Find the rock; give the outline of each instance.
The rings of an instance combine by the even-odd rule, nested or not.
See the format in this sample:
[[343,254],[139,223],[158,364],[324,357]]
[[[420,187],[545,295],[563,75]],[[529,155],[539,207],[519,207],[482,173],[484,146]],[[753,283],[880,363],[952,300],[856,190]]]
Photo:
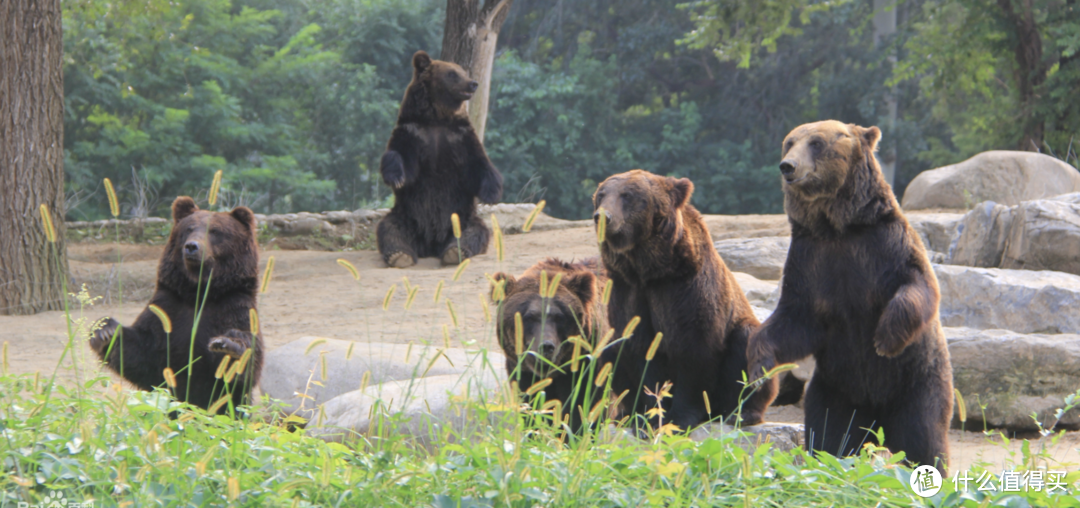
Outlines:
[[763,281],[751,275],[740,272],[733,272],[735,279],[751,304],[763,307],[767,307],[766,303],[773,294],[777,292],[778,284],[770,281]]
[[1041,200],[1024,202],[1013,209],[1011,225],[1000,264],[1002,268],[1034,270],[1051,270],[1080,275],[1080,199],[1069,200],[1080,195],[1073,194],[1062,200]]
[[[310,409],[339,395],[359,389],[365,372],[370,372],[369,386],[391,381],[421,377],[464,373],[479,353],[455,348],[445,350],[427,346],[412,346],[408,344],[370,343],[308,337],[303,337],[271,351],[266,355],[260,386],[262,392],[284,403],[283,412],[291,413],[299,409],[304,398],[299,395],[306,393],[310,398],[303,403],[304,407]],[[495,353],[489,353],[498,363],[500,367],[503,361],[502,356]],[[323,377],[322,358],[326,359],[326,373]],[[309,344],[318,340],[322,342],[309,349]]]
[[1015,270],[969,267],[949,265],[933,265],[941,290],[940,316],[943,326],[960,326],[982,329],[1005,329],[1023,333],[1080,333],[1080,276],[1060,272]]
[[[749,452],[753,452],[761,443],[770,442],[774,450],[788,451],[802,446],[805,432],[804,425],[800,424],[766,422],[758,425],[742,427],[740,430],[745,434],[738,437],[736,443],[741,446]],[[735,431],[735,427],[718,422],[714,422],[694,429],[690,434],[691,439],[699,442],[709,438],[717,438]]]
[[728,268],[734,272],[743,272],[763,280],[779,280],[785,263],[788,249],[790,245],[790,237],[762,237],[758,238],[718,240],[713,244],[726,264]]
[[[348,441],[376,430],[371,427],[381,421],[392,421],[392,433],[410,435],[418,444],[425,446],[433,442],[457,441],[467,439],[469,435],[501,420],[506,425],[516,424],[517,414],[505,411],[490,411],[488,421],[481,418],[474,410],[477,404],[505,401],[510,397],[502,362],[493,361],[462,373],[388,382],[340,395],[326,402],[322,407],[321,414],[313,416],[307,428],[307,434],[336,442]],[[443,433],[450,429],[449,436]]]
[[919,234],[927,250],[942,253],[948,253],[959,226],[965,215],[957,213],[926,213],[914,212],[905,214],[910,224]]
[[[526,203],[501,203],[494,205],[478,205],[477,214],[484,220],[488,227],[492,227],[491,217],[492,213],[497,217],[500,227],[505,234],[515,234],[524,232],[523,227],[529,216],[537,205]],[[579,227],[593,227],[593,222],[589,220],[583,220],[573,221],[554,218],[542,212],[534,219],[533,225],[530,231],[537,231],[556,230]]]
[[958,228],[958,237],[949,251],[948,264],[982,267],[999,267],[1012,221],[1013,208],[989,201],[977,205],[963,217]]
[[1068,164],[1049,156],[1031,152],[1003,151],[988,151],[956,164],[923,172],[910,182],[904,193],[902,205],[905,210],[936,208],[966,209],[976,203],[991,200],[1007,206],[1016,205],[1023,201],[1046,198],[1066,193],[1080,192],[1080,172]]
[[[1080,423],[1080,410],[1074,409],[1057,421],[1055,411],[1064,406],[1063,398],[1080,388],[1080,335],[1072,334],[1044,335],[1027,335],[1004,330],[976,330],[968,328],[945,328],[954,375],[954,386],[963,396],[966,404],[967,420],[965,427],[969,429],[981,429],[984,423],[991,427],[1003,427],[1015,431],[1039,430],[1031,415],[1034,411],[1045,429],[1055,426],[1076,428]],[[955,405],[954,426],[959,426],[959,405]]]

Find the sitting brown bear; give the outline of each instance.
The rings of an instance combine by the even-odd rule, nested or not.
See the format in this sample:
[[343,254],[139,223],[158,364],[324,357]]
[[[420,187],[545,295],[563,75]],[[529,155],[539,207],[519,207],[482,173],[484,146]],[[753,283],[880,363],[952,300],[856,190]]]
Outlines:
[[781,169],[786,209],[793,232],[777,308],[750,340],[751,377],[757,377],[765,369],[813,355],[817,364],[804,398],[807,448],[842,455],[856,454],[864,442],[875,438],[867,429],[884,429],[885,446],[894,452],[904,451],[911,462],[935,466],[945,475],[948,452],[947,432],[952,414],[952,376],[949,354],[938,314],[939,287],[920,238],[907,222],[873,155],[880,137],[879,129],[827,121],[799,126],[784,139]]
[[[550,258],[533,265],[518,278],[501,272],[494,275],[496,283],[503,281],[504,299],[498,304],[497,331],[500,344],[505,354],[507,373],[523,391],[537,382],[549,377],[553,382],[544,390],[546,400],[560,400],[571,419],[570,425],[574,430],[580,426],[580,414],[575,408],[584,401],[585,386],[578,383],[579,376],[572,375],[571,363],[574,346],[568,339],[574,335],[594,346],[607,328],[603,305],[599,302],[601,289],[607,280],[603,268],[595,257],[581,262],[566,262]],[[548,281],[553,281],[557,274],[561,274],[560,283],[553,298],[540,297],[541,272],[546,272]],[[523,356],[517,355],[515,314],[521,314]],[[586,368],[579,364],[579,372],[591,372]],[[588,354],[588,350],[581,350],[582,355]]]
[[[248,403],[251,391],[259,381],[264,349],[261,336],[250,333],[250,310],[256,308],[258,284],[258,251],[255,215],[247,207],[238,207],[227,213],[200,211],[191,197],[181,196],[172,203],[173,227],[159,264],[156,290],[150,302],[166,312],[173,329],[167,334],[161,320],[147,307],[130,327],[123,327],[114,319],[106,317],[104,326],[95,332],[89,342],[90,347],[107,366],[140,389],[147,390],[165,386],[164,368],[169,367],[175,373],[177,398],[206,409],[228,391],[235,406]],[[225,355],[239,360],[247,349],[254,347],[247,369],[238,373],[229,387],[220,379],[215,378],[215,372]],[[199,311],[198,329],[192,332]]]
[[[747,365],[746,348],[750,332],[759,325],[743,292],[717,252],[703,218],[689,202],[694,186],[689,180],[664,177],[640,170],[614,175],[601,183],[594,196],[596,221],[604,213],[607,229],[601,247],[602,260],[613,285],[608,309],[609,323],[617,331],[622,331],[636,315],[641,320],[628,340],[606,350],[600,361],[614,363],[613,392],[631,391],[626,399],[634,412],[643,413],[656,401],[642,392],[644,388],[655,392],[666,381],[673,382],[672,399],[664,401],[665,420],[686,430],[716,416],[736,413],[741,396],[746,398],[741,411],[743,425],[759,424],[769,402],[769,392],[744,388],[743,378]],[[648,362],[647,353],[658,331],[664,334],[654,358]]]

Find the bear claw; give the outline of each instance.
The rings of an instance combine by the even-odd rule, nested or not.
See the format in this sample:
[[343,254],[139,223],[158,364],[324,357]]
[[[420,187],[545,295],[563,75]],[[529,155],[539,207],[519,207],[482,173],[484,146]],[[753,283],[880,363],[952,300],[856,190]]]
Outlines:
[[227,337],[220,336],[214,338],[208,343],[207,347],[211,352],[220,353],[230,356],[235,360],[243,356],[243,354],[246,348]]
[[414,265],[416,261],[412,256],[404,252],[398,252],[390,254],[387,258],[387,265],[391,267],[400,268],[406,268]]
[[89,340],[89,345],[92,350],[100,354],[104,353],[105,349],[112,340],[113,336],[120,325],[115,319],[108,317],[101,320],[102,324],[101,327],[94,331]]

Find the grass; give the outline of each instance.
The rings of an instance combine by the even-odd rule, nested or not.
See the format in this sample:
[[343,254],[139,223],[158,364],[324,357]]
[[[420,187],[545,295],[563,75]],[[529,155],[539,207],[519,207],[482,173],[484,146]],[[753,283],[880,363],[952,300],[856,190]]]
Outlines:
[[[657,434],[647,440],[632,438],[618,426],[603,426],[567,441],[563,428],[544,423],[543,407],[522,406],[510,397],[459,400],[454,403],[472,423],[467,430],[428,421],[423,441],[410,433],[411,422],[402,414],[385,414],[369,432],[343,444],[312,437],[305,429],[296,430],[274,401],[265,398],[251,407],[229,408],[247,416],[215,415],[175,400],[168,391],[140,392],[123,389],[109,376],[83,373],[72,385],[56,382],[56,376],[10,374],[5,343],[0,388],[0,507],[48,503],[61,494],[69,502],[93,502],[93,506],[328,506],[534,507],[579,506],[897,507],[1080,506],[1075,487],[1080,471],[1068,474],[1068,494],[1032,490],[1006,493],[955,492],[949,480],[935,497],[922,501],[908,487],[911,470],[879,448],[867,445],[858,457],[842,458],[775,449],[768,441],[750,447],[738,430],[697,441],[682,435]],[[76,298],[79,309],[66,312],[70,366],[62,359],[56,370],[76,368],[90,324],[81,316],[93,298],[85,293]],[[1054,463],[1047,453],[1026,449],[1022,465]],[[458,307],[475,301],[463,292]],[[429,343],[441,343],[441,334],[433,331]],[[972,476],[988,470],[978,466]],[[359,272],[348,270],[359,283]]]

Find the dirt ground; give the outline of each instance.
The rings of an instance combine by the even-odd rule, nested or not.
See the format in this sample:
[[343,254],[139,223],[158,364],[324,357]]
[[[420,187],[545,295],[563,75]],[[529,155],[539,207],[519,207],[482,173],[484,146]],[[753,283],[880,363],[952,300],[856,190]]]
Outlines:
[[[386,269],[377,252],[262,251],[260,260],[263,268],[271,255],[276,261],[268,292],[260,296],[259,311],[265,341],[269,350],[304,336],[321,336],[354,341],[410,342],[443,344],[445,325],[452,345],[496,348],[491,327],[486,322],[483,303],[489,285],[484,275],[501,271],[518,274],[544,256],[578,259],[598,255],[593,229],[578,227],[505,236],[505,261],[497,262],[492,247],[487,255],[474,257],[455,283],[453,267],[441,267],[436,259],[425,259],[411,269]],[[78,283],[86,283],[91,294],[103,299],[83,312],[88,320],[110,315],[127,325],[141,312],[153,290],[160,246],[73,243],[69,248],[71,272]],[[49,312],[31,316],[0,316],[0,341],[8,342],[10,365],[12,372],[53,374],[67,342],[67,325],[62,312]],[[1018,439],[1006,444],[999,438],[990,439],[981,432],[952,431],[950,437],[953,469],[966,469],[976,462],[1006,467],[1007,460],[1020,464]],[[773,234],[787,228],[782,216],[745,216],[738,218],[709,217],[710,232],[717,238]],[[1031,435],[1033,451],[1045,446],[1055,462],[1049,469],[1080,470],[1080,432],[1069,432],[1055,444]],[[77,371],[70,368],[70,355],[57,377],[69,382],[98,370],[84,339],[75,344]],[[769,421],[802,423],[801,409],[789,406],[770,409]],[[354,264],[362,275],[358,284],[336,260],[342,258]],[[410,308],[406,311],[407,285],[420,287]],[[385,312],[382,305],[390,287],[395,288]],[[446,302],[449,297],[458,321],[457,327]],[[433,300],[440,281],[443,285],[438,302]],[[118,284],[123,285],[122,305]]]

